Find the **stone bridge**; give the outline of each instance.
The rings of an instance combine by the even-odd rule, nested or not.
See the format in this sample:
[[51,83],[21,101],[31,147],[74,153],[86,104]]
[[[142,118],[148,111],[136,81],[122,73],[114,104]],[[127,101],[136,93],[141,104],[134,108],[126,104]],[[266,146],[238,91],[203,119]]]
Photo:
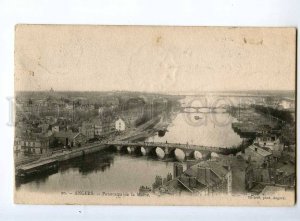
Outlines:
[[119,151],[125,151],[129,153],[129,154],[134,153],[139,153],[143,155],[154,154],[158,156],[159,158],[163,159],[167,155],[176,157],[177,160],[182,161],[188,158],[198,159],[207,158],[211,156],[216,156],[220,153],[224,153],[227,148],[223,147],[217,147],[198,145],[187,144],[173,143],[151,142],[139,142],[117,141],[109,142],[105,144]]
[[229,108],[225,106],[213,107],[205,106],[201,107],[193,106],[182,106],[180,110],[182,114],[183,113],[199,113],[216,112],[218,110],[222,110],[222,112],[226,112],[228,109]]

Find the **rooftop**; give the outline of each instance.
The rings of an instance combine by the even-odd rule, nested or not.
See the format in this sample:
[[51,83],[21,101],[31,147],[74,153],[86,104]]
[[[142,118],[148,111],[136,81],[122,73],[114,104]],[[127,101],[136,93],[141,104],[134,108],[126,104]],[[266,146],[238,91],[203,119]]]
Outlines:
[[[199,182],[204,185],[213,185],[218,182],[219,182],[219,180],[225,177],[228,172],[228,170],[220,163],[222,162],[214,161],[203,161],[191,167],[183,173],[191,177],[197,177],[198,182]],[[210,176],[210,178],[208,181],[205,177],[201,176],[199,178],[198,174],[198,170],[199,166],[201,168],[205,168],[211,170],[209,171],[213,173],[217,176]]]
[[71,131],[60,131],[58,132],[54,132],[54,137],[61,138],[73,138],[79,134],[75,132],[75,133]]
[[266,157],[271,155],[273,154],[269,152],[254,144],[250,146],[249,145],[248,149],[255,153],[264,157]]

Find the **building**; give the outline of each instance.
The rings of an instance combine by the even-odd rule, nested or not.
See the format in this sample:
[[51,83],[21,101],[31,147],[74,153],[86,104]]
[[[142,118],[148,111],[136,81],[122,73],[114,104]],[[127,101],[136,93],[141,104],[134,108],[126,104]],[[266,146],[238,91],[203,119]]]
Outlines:
[[245,182],[246,190],[256,193],[261,193],[266,186],[278,186],[286,188],[291,188],[295,187],[295,181],[296,177],[295,170],[295,165],[291,164],[288,163],[276,169],[277,168],[266,168],[258,167],[255,165],[251,164],[246,168],[245,177]]
[[246,169],[245,174],[245,186],[246,190],[259,193],[262,190],[259,188],[263,188],[263,185],[256,186],[260,183],[266,184],[264,183],[271,183],[272,180],[271,179],[270,170],[272,169],[267,168],[257,167],[256,165],[250,164],[249,165]]
[[245,158],[244,159],[258,166],[268,166],[272,163],[273,159],[272,153],[254,144],[252,144],[247,148],[245,149],[245,153],[241,155]]
[[259,134],[257,135],[255,141],[253,142],[257,144],[261,147],[264,147],[270,149],[271,151],[276,150],[283,150],[283,144],[281,144],[279,139],[277,135],[276,134],[268,133],[262,133],[264,134]]
[[103,126],[100,120],[99,122],[95,123],[94,126],[95,136],[101,136],[103,133]]
[[101,118],[102,122],[102,128],[103,134],[109,134],[115,132],[116,128],[115,130],[115,120],[114,122],[113,117],[110,116],[110,117]]
[[275,183],[277,184],[284,185],[291,187],[295,186],[296,178],[296,169],[294,164],[291,164],[290,163],[283,165],[283,166],[276,169],[275,179]]
[[254,144],[266,150],[271,153],[272,153],[272,157],[273,157],[275,161],[278,161],[282,155],[282,153],[284,149],[284,144],[281,143],[280,140],[276,134],[268,133],[266,134],[261,134],[257,135],[256,140],[255,138]]
[[78,132],[79,133],[73,133],[71,139],[72,143],[73,141],[73,146],[75,146],[79,147],[83,145],[85,142],[86,144],[86,138],[83,134]]
[[104,133],[102,120],[99,118],[94,119],[92,121],[93,126],[94,124],[94,132],[96,137],[98,137],[102,135],[104,134],[102,133]]
[[17,148],[17,149],[22,151],[26,153],[35,154],[44,154],[48,152],[53,140],[53,136],[48,134],[28,134],[24,135],[15,139],[15,145]]
[[123,121],[120,117],[115,123],[115,129],[118,131],[124,131],[126,127],[125,124],[124,119]]
[[184,172],[184,174],[188,176],[190,179],[194,177],[196,178],[196,182],[197,188],[199,191],[209,195],[217,192],[219,193],[223,193],[230,194],[232,191],[232,174],[230,166],[225,165],[220,162],[216,161],[205,161],[191,167]]
[[111,117],[99,117],[92,120],[92,123],[94,127],[94,133],[96,137],[104,136],[111,133],[115,131],[115,126],[114,122],[111,118]]
[[287,159],[287,161],[288,161],[293,164],[297,163],[296,162],[296,154],[295,150],[290,150],[292,151],[283,151],[282,154],[282,158]]
[[79,128],[79,132],[83,134],[86,138],[88,140],[93,139],[95,136],[95,132],[93,123],[87,122],[83,122],[81,127]]
[[24,141],[21,141],[23,140],[19,137],[15,137],[14,142],[14,151],[18,152],[21,151],[22,151],[22,143],[24,146]]
[[163,183],[162,185],[156,188],[155,192],[159,191],[160,194],[165,193],[169,193],[184,192],[201,195],[210,195],[216,193],[230,194],[232,191],[232,174],[230,166],[225,165],[221,162],[217,161],[203,161],[188,168],[187,170],[183,171],[183,167],[179,163],[174,164],[173,173],[173,179]]
[[49,128],[49,124],[45,123],[41,123],[43,124],[39,124],[38,127],[39,128],[41,128],[41,132],[44,133],[48,132]]
[[71,146],[71,141],[70,137],[72,136],[72,132],[70,131],[58,131],[53,133],[53,137],[54,137],[56,142],[55,142],[54,146],[56,147],[54,148],[64,146],[66,147],[67,146]]
[[86,138],[83,134],[79,132],[80,133],[74,133],[71,131],[62,131],[58,132],[55,132],[53,135],[53,136],[57,141],[57,147],[61,146],[68,147],[75,147],[82,146],[85,142],[86,144]]

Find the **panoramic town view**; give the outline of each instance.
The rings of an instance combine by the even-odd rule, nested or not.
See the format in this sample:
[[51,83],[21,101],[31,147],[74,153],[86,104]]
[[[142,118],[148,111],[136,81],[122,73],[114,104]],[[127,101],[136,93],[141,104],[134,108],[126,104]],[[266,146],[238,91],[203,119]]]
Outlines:
[[52,89],[44,92],[19,92],[16,97],[15,142],[14,148],[16,168],[16,191],[50,191],[89,190],[94,192],[101,191],[134,191],[141,195],[155,194],[159,195],[170,194],[184,194],[207,195],[216,193],[231,194],[251,193],[259,195],[279,191],[294,191],[295,185],[295,101],[293,92],[263,92],[215,93],[180,95],[114,91],[110,92],[57,92]]
[[15,169],[15,201],[23,203],[84,204],[220,205],[294,205],[296,178],[296,134],[295,55],[295,29],[170,27],[68,26],[21,25],[16,27],[14,119],[15,133],[14,149]]

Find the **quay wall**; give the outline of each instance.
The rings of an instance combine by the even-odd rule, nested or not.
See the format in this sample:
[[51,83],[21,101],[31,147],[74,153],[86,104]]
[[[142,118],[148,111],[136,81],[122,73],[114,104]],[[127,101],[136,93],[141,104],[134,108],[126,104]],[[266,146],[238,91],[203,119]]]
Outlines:
[[17,169],[21,168],[24,165],[30,165],[30,164],[39,162],[41,164],[49,160],[56,160],[59,162],[60,162],[72,159],[78,157],[83,156],[87,154],[94,153],[100,151],[109,147],[108,145],[99,143],[100,144],[96,144],[79,148],[71,151],[67,151],[57,154],[46,157],[40,158],[40,159],[27,164],[24,164],[17,167],[15,168]]
[[[33,161],[29,163],[23,164],[16,167],[16,170],[20,168],[24,165],[30,165],[30,164],[39,162],[40,163],[46,162],[48,160],[56,160],[60,162],[83,156],[85,155],[94,153],[109,148],[109,145],[108,145],[104,143],[98,143],[96,144],[92,144],[88,145],[78,148],[70,150],[62,151],[64,152],[54,154],[54,155],[43,157],[37,160]],[[139,132],[122,139],[120,140],[128,140],[132,141],[147,137],[151,135],[153,133],[146,132],[144,131],[145,129],[154,127],[159,121],[160,120],[160,116],[158,116],[147,122],[139,127]]]
[[87,147],[83,147],[79,149],[73,150],[71,151],[58,156],[52,156],[53,158],[59,161],[63,161],[78,157],[88,154],[97,152],[104,149],[109,148],[106,145],[102,144],[98,144],[96,145],[89,146]]

